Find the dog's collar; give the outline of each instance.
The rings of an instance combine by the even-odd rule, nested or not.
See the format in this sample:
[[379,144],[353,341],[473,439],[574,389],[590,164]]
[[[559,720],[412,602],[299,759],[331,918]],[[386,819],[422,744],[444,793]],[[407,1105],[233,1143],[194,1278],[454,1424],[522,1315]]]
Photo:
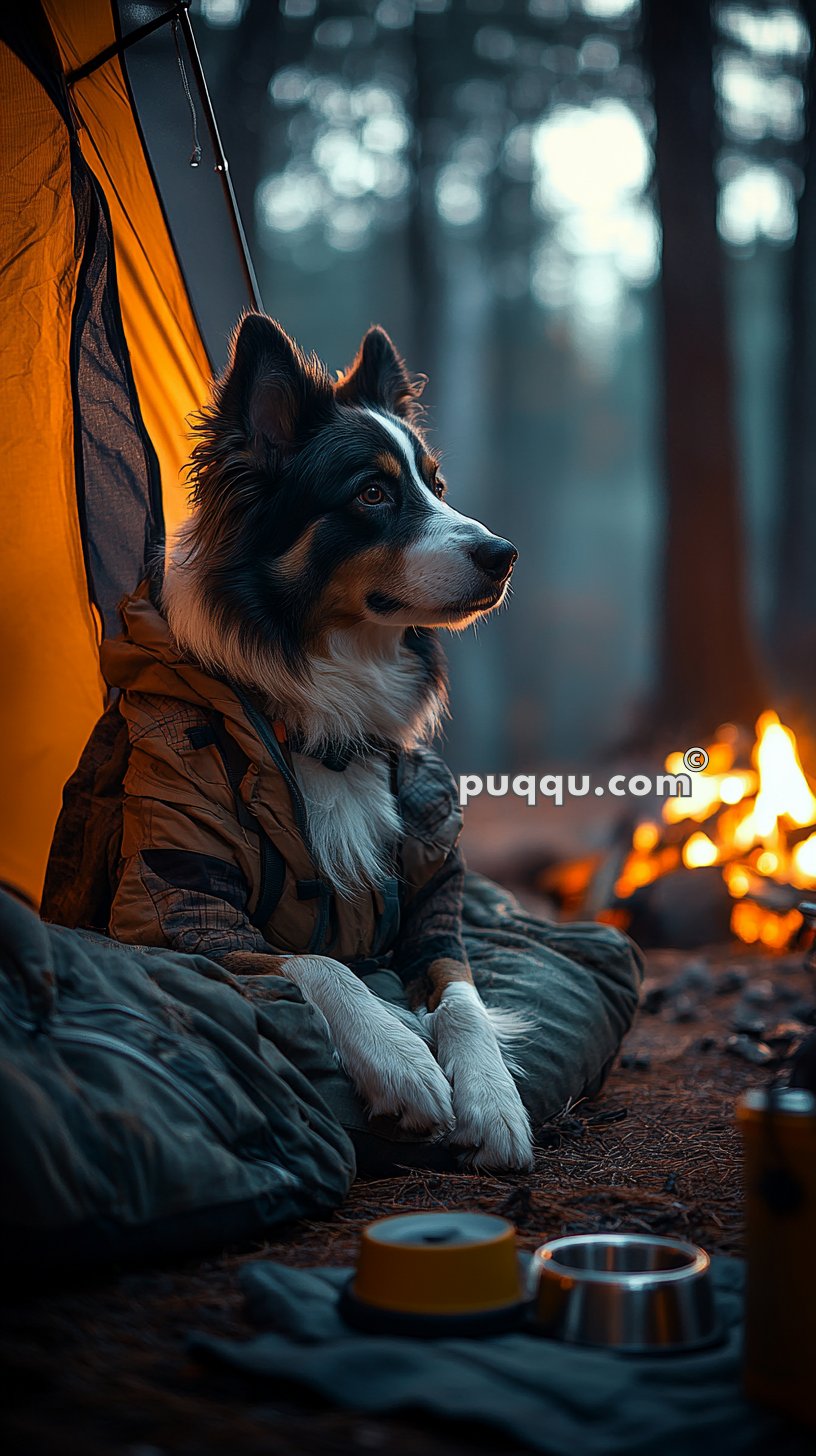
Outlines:
[[314,759],[330,770],[337,772],[344,772],[355,755],[356,749],[352,743],[338,744],[328,743],[316,748],[306,748],[303,736],[296,731],[288,730],[283,722],[277,720],[272,724],[275,735],[279,742],[286,745],[291,751]]
[[[388,751],[387,745],[368,742],[338,744],[329,742],[317,748],[306,749],[304,736],[294,730],[290,730],[282,719],[274,719],[271,724],[276,741],[285,749],[314,759],[333,771],[338,772],[344,771],[355,756],[361,752]],[[222,679],[241,700],[244,692],[227,678]]]

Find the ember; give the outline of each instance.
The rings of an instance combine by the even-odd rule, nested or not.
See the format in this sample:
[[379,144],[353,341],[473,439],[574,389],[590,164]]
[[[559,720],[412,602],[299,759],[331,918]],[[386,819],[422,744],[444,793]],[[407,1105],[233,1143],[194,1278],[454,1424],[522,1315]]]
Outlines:
[[[665,800],[660,821],[646,820],[635,825],[628,853],[615,884],[613,913],[643,887],[672,872],[717,866],[732,902],[730,931],[743,942],[782,950],[803,924],[797,906],[800,891],[816,888],[816,799],[802,765],[794,733],[769,709],[757,721],[755,742],[748,753],[744,734],[730,723],[720,728],[708,748],[709,762],[705,771],[692,777],[692,795]],[[666,758],[666,769],[673,774],[684,773],[683,756],[679,751]]]

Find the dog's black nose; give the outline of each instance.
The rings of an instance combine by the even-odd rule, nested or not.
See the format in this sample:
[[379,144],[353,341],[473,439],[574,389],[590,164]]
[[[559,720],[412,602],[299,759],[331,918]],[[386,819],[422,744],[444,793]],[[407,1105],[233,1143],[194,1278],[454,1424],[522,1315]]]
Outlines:
[[503,581],[509,573],[518,557],[518,552],[510,541],[491,536],[470,551],[473,562],[494,581]]

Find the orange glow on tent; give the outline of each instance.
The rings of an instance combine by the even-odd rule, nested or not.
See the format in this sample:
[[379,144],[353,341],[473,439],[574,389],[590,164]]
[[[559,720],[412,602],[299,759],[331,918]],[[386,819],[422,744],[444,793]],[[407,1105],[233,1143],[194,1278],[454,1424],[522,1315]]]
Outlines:
[[[83,449],[100,439],[99,460],[120,460],[120,444],[132,473],[120,487],[130,515],[131,540],[145,550],[139,470],[149,479],[154,541],[161,543],[162,512],[168,534],[186,514],[186,486],[180,474],[189,453],[187,417],[206,400],[211,368],[148,158],[124,64],[119,55],[99,56],[118,42],[114,0],[45,0],[13,8],[0,43],[0,78],[4,190],[0,221],[0,371],[4,410],[4,496],[8,523],[0,579],[0,608],[3,690],[0,700],[0,802],[3,811],[0,879],[37,902],[63,787],[106,700],[97,658],[105,614],[97,611],[92,581],[97,566],[86,530]],[[128,416],[104,392],[82,391],[76,345],[88,284],[88,262],[106,266],[108,316],[90,319],[89,369],[97,342],[104,346],[115,313],[118,383]],[[107,579],[108,597],[135,588],[138,564],[132,551],[123,582]],[[109,541],[120,531],[115,498],[107,525]],[[90,73],[67,84],[67,73],[91,63]],[[105,518],[99,517],[96,545],[105,534]]]

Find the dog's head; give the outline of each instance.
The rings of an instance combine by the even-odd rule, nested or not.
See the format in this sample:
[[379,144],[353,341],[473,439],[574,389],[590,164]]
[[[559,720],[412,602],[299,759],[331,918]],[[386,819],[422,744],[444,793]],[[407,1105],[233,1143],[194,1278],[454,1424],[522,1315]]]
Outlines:
[[384,330],[370,328],[351,367],[336,381],[317,360],[305,357],[280,326],[262,314],[245,316],[234,337],[230,363],[201,422],[193,462],[195,513],[191,538],[199,588],[223,628],[242,637],[268,634],[301,650],[314,650],[328,634],[362,623],[403,628],[463,627],[499,605],[505,595],[516,558],[516,548],[448,505],[439,465],[417,426],[419,389]]

